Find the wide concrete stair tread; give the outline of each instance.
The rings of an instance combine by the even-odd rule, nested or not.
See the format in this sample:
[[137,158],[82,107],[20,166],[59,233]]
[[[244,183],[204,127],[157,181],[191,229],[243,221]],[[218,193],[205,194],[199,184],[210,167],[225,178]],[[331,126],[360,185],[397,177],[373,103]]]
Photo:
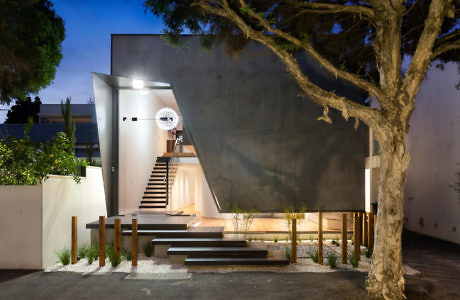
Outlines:
[[[225,227],[192,227],[186,230],[138,230],[138,236],[153,236],[161,238],[221,238],[224,236],[223,232]],[[124,230],[121,235],[131,235],[133,231],[129,230]]]
[[225,265],[242,266],[240,265],[249,266],[284,266],[289,265],[289,260],[277,258],[255,257],[248,258],[244,257],[189,257],[185,259],[185,265],[192,266],[200,266],[221,265],[221,266]]
[[221,238],[156,238],[151,241],[152,245],[168,245],[182,247],[231,247],[229,246],[238,247],[246,247],[246,240],[240,240]]
[[170,247],[167,252],[168,255],[186,255],[190,258],[191,257],[217,257],[221,258],[232,257],[267,257],[268,251],[264,249],[253,248],[249,247]]

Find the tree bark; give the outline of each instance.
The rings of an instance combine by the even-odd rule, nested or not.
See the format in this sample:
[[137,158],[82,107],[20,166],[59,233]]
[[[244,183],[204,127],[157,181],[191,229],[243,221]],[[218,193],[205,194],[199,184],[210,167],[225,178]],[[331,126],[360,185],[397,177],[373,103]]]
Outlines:
[[410,156],[406,149],[405,143],[406,137],[404,131],[399,131],[400,133],[392,135],[390,139],[383,144],[381,158],[379,185],[378,204],[377,220],[371,269],[367,278],[367,291],[372,298],[379,299],[405,299],[404,292],[404,280],[402,267],[401,238],[403,226],[403,186],[405,181],[407,168],[410,160]]

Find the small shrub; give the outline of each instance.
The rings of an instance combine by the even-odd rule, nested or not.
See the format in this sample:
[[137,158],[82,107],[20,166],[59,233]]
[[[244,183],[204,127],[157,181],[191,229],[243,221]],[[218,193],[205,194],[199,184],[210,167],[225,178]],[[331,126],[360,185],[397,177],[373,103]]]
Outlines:
[[332,244],[336,246],[340,246],[340,243],[338,238],[337,238],[333,240],[332,239]]
[[290,247],[286,247],[285,252],[285,254],[287,258],[289,261],[290,263],[291,259],[291,251]]
[[252,241],[252,237],[249,236],[247,239],[249,243],[250,242]]
[[287,244],[289,241],[289,237],[286,237],[285,239]]
[[89,246],[86,252],[86,256],[89,264],[92,264],[94,260],[98,257],[98,253],[99,251],[97,245],[92,245],[90,246]]
[[132,257],[131,253],[129,252],[125,249],[123,249],[121,254],[122,258],[123,259],[129,261],[131,261]]
[[309,240],[312,244],[313,240],[313,236],[309,236]]
[[331,269],[336,269],[337,267],[337,257],[334,255],[329,255],[327,259],[328,264]]
[[359,265],[359,257],[356,256],[352,254],[351,253],[348,257],[348,259],[353,268],[357,268]]
[[151,241],[147,241],[143,246],[143,251],[144,253],[147,257],[151,257],[153,253],[153,244],[152,246]]
[[366,258],[371,258],[373,253],[373,247],[369,247],[366,251],[365,254]]
[[56,253],[60,263],[64,265],[68,265],[70,263],[70,259],[71,253],[69,249],[67,248],[62,248],[64,249],[60,250]]
[[278,238],[276,235],[273,240],[275,242],[273,243],[278,243]]
[[318,263],[318,250],[314,250],[316,251],[311,251],[308,253],[309,257],[313,260],[314,263]]
[[263,242],[264,242],[264,238],[261,238],[260,241]]
[[122,259],[121,254],[119,253],[115,254],[114,247],[114,245],[112,244],[106,246],[106,254],[113,268],[114,267],[118,266],[121,263]]
[[82,244],[78,247],[77,252],[79,259],[81,259],[86,257],[88,248],[88,244],[84,243],[85,244]]

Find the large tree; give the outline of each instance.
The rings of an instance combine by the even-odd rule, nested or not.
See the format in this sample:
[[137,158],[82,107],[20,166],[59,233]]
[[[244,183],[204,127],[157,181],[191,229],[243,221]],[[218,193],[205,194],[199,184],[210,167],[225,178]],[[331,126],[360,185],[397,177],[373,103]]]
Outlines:
[[33,121],[33,123],[38,123],[39,121],[38,113],[40,112],[40,104],[42,103],[39,97],[37,95],[33,102],[31,98],[32,97],[28,97],[24,100],[16,100],[16,104],[12,106],[9,110],[7,114],[7,118],[4,124],[24,124]]
[[[307,98],[324,107],[324,113],[319,119],[329,122],[328,112],[330,108],[340,111],[345,119],[354,118],[357,125],[360,120],[372,129],[381,149],[381,158],[378,200],[378,213],[371,269],[367,278],[367,291],[373,298],[404,299],[404,280],[402,268],[401,237],[403,222],[403,187],[410,158],[406,145],[406,136],[409,130],[409,121],[415,106],[415,98],[427,70],[434,61],[440,65],[448,61],[459,62],[459,0],[370,0],[366,1],[352,0],[307,1],[285,0],[147,0],[144,5],[158,16],[162,16],[167,28],[165,32],[172,42],[181,43],[180,35],[185,29],[199,35],[203,44],[209,46],[215,41],[224,41],[229,52],[239,52],[250,39],[262,44],[282,61]],[[371,105],[363,105],[324,89],[313,83],[301,68],[295,54],[300,51],[305,51],[321,66],[336,77],[346,81],[361,89],[367,96]]]
[[51,83],[55,76],[56,69],[62,58],[62,51],[61,44],[65,37],[64,21],[54,12],[52,3],[47,0],[24,0],[18,1],[0,0],[0,103],[9,103],[13,99],[24,100],[28,94],[37,92]]

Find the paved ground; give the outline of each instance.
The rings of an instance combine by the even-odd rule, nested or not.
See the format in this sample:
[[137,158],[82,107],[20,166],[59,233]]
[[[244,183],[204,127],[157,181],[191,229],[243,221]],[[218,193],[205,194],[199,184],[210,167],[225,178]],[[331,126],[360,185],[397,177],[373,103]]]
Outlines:
[[[84,276],[65,272],[53,273],[18,271],[0,271],[0,299],[130,299],[307,299],[367,299],[363,286],[366,274],[357,272],[317,273],[261,273],[193,274],[190,279],[178,280],[124,280],[125,274],[116,274],[105,276]],[[460,261],[460,246],[442,242],[413,234],[404,234],[404,262],[423,272],[417,277],[408,277],[406,287],[408,299],[460,299],[460,278],[458,265]]]

